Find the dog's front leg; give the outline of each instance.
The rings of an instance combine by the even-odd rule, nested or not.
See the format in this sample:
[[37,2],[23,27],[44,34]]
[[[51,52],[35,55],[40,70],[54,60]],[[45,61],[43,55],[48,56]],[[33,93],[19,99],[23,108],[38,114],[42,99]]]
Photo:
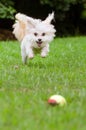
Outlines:
[[30,46],[26,46],[23,44],[21,44],[21,51],[22,61],[25,65],[27,61],[27,57],[31,59],[35,56],[34,55],[32,48]]
[[46,45],[46,46],[42,48],[41,53],[41,57],[44,57],[42,58],[46,57],[49,51],[49,44]]
[[29,48],[26,48],[26,52],[29,59],[33,59],[34,57],[34,53],[32,48],[31,47],[27,47]]

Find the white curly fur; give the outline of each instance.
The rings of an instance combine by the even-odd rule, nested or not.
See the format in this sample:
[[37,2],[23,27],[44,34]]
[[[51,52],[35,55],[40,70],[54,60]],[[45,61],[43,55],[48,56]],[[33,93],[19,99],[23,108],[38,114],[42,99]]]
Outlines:
[[56,30],[55,29],[53,25],[52,26],[51,22],[54,18],[54,13],[48,15],[48,17],[43,21],[39,19],[34,19],[23,14],[19,13],[17,15],[16,13],[15,19],[16,17],[16,21],[14,25],[13,26],[14,30],[13,28],[13,33],[17,39],[17,40],[21,42],[21,54],[23,63],[27,63],[26,62],[28,56],[31,60],[34,56],[34,48],[36,48],[40,50],[41,52],[41,57],[46,57],[49,51],[49,44],[53,39],[55,35]]

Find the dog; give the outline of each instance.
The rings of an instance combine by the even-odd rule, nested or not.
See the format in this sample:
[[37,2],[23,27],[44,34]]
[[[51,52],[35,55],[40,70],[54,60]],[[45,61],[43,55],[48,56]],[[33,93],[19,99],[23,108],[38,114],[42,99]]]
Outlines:
[[54,18],[54,14],[52,11],[52,13],[48,15],[48,17],[44,20],[39,19],[35,19],[24,14],[20,13],[18,13],[15,15],[16,21],[13,26],[13,33],[18,41],[22,44],[20,44],[21,46],[21,50],[22,62],[25,64],[27,61],[27,56],[30,59],[34,58],[34,50],[36,49],[40,50],[40,54],[42,58],[46,57],[49,51],[49,43],[54,39],[56,30],[55,29],[54,25],[51,23]]

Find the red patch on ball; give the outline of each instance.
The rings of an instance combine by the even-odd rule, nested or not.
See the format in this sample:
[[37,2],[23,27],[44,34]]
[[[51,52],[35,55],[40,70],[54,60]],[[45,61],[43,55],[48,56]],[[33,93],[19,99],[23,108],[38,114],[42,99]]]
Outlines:
[[56,100],[52,99],[50,99],[49,98],[48,103],[52,105],[56,105],[57,104]]

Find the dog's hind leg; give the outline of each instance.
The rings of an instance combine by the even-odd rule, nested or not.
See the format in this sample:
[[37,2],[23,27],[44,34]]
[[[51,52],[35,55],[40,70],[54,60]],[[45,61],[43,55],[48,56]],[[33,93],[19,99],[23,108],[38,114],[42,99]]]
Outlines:
[[24,64],[28,63],[27,62],[27,57],[26,53],[25,48],[21,48],[21,53],[23,65]]

